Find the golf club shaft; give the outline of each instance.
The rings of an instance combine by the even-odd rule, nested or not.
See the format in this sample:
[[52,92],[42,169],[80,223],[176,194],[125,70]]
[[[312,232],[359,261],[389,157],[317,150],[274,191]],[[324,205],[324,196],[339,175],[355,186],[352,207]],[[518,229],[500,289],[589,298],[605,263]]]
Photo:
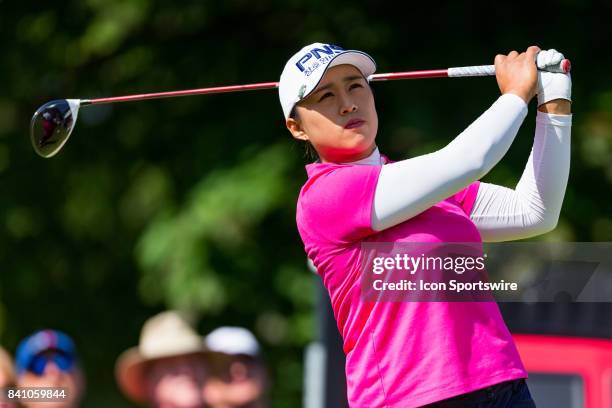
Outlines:
[[103,104],[119,102],[137,101],[142,100],[196,95],[233,92],[264,89],[272,89],[278,87],[278,82],[266,82],[264,83],[259,83],[243,85],[238,85],[204,88],[176,91],[130,95],[114,97],[91,99],[85,99],[81,100],[81,106],[92,104]]
[[[79,105],[102,104],[164,98],[207,94],[278,88],[279,82],[265,82],[250,84],[192,89],[188,90],[161,92],[92,99],[82,99]],[[442,77],[490,76],[495,75],[495,70],[494,65],[485,65],[432,70],[411,71],[394,73],[373,74],[368,77],[368,81],[378,81],[404,79],[433,78]],[[563,60],[558,67],[553,67],[552,72],[569,72],[571,66],[568,60]]]

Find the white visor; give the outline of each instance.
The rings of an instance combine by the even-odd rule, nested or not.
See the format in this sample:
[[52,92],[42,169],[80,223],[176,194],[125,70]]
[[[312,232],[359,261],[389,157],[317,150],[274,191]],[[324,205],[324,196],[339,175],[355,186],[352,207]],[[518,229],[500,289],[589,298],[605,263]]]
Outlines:
[[328,68],[338,65],[345,64],[354,65],[366,79],[376,71],[375,61],[366,53],[356,50],[345,50],[337,45],[318,43],[313,43],[303,48],[288,60],[281,75],[279,83],[279,96],[285,119],[289,118],[292,110],[296,103],[305,98],[316,88]]

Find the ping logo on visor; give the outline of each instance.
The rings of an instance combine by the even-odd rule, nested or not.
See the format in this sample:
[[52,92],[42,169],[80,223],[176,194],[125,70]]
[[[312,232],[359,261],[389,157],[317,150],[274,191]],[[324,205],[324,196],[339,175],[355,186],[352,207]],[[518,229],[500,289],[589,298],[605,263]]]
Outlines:
[[319,67],[329,62],[337,54],[339,54],[345,51],[343,47],[331,44],[326,44],[321,47],[316,47],[311,49],[306,53],[300,57],[295,65],[305,76],[309,76]]

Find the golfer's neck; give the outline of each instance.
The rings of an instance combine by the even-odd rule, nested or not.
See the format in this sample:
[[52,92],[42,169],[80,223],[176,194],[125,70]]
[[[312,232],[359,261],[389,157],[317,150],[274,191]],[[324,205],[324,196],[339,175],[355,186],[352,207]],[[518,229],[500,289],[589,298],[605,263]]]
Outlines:
[[360,154],[336,160],[334,160],[320,156],[320,162],[325,163],[334,163],[343,164],[347,163],[360,164],[355,162],[357,162],[368,159],[376,153],[378,153],[377,145],[375,143],[372,147]]

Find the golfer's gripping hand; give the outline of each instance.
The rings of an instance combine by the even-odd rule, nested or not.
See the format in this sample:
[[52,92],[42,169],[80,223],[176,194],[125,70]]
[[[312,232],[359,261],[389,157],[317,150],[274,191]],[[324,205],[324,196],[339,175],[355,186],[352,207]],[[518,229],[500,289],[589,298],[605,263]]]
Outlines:
[[540,49],[536,46],[531,46],[524,52],[519,54],[517,51],[512,51],[507,55],[498,54],[495,58],[494,62],[497,82],[502,94],[511,93],[521,97],[527,104],[536,95],[538,80],[536,61],[536,56]]
[[[538,88],[537,92],[538,106],[540,106],[551,101],[560,100],[571,102],[571,78],[569,73],[564,73],[548,72],[544,70],[538,72]],[[563,54],[553,49],[542,51],[537,55],[536,61],[538,68],[543,69],[549,66],[557,65],[565,58]]]

